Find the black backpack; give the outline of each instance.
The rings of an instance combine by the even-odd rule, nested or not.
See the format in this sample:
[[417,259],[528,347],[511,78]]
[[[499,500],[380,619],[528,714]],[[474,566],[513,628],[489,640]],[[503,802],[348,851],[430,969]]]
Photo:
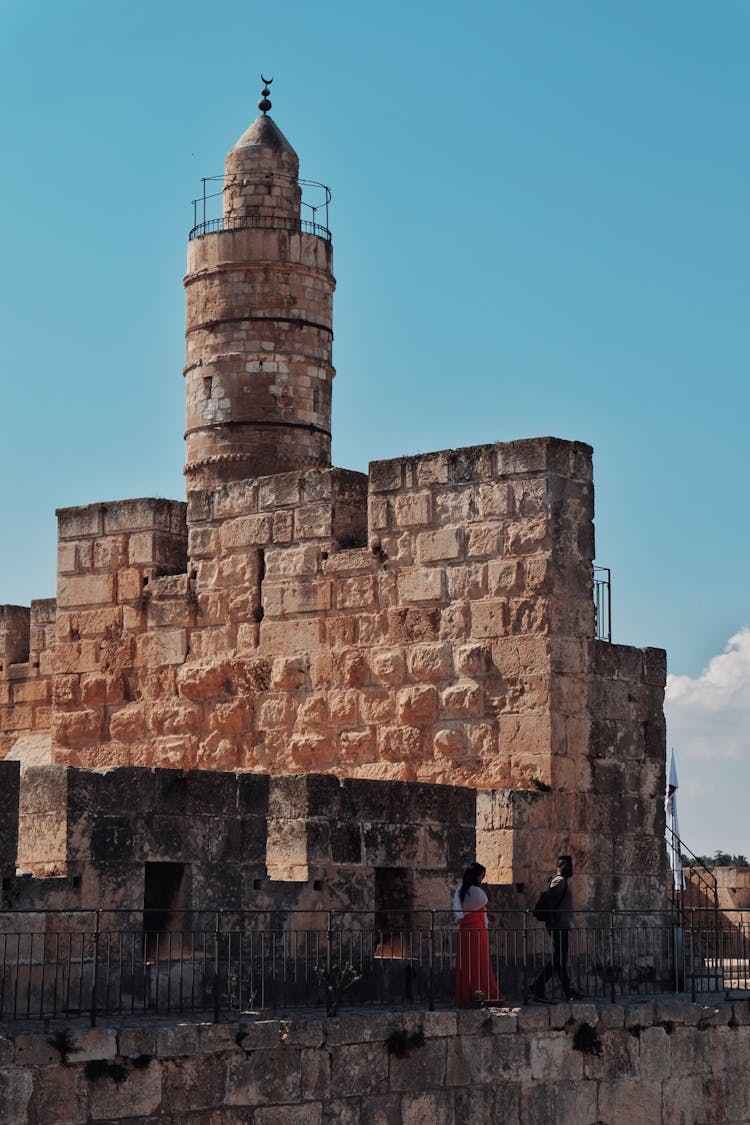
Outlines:
[[553,924],[559,907],[567,893],[567,879],[563,879],[563,883],[553,888],[549,886],[541,893],[532,911],[533,917],[548,926]]

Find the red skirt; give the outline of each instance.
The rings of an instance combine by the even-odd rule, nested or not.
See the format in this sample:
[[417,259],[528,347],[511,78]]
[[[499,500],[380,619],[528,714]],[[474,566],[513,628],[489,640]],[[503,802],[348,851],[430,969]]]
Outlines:
[[476,992],[481,992],[484,1002],[497,1002],[502,999],[492,967],[489,948],[489,937],[486,925],[486,909],[482,908],[468,913],[460,920],[456,956],[456,1007],[467,1007],[471,1005]]

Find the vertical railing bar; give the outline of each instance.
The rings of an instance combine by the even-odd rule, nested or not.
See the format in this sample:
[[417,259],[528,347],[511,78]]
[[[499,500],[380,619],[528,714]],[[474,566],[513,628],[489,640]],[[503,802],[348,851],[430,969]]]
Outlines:
[[182,927],[177,936],[179,939],[179,949],[178,960],[179,968],[178,981],[179,985],[178,994],[178,1010],[181,1014],[183,1010],[184,974],[184,918],[183,920]]
[[237,1013],[241,1012],[242,1004],[243,986],[244,958],[242,924],[240,921],[240,930],[238,942],[237,986]]
[[67,1015],[70,1009],[71,971],[72,957],[72,935],[69,931],[67,935],[68,954],[65,959],[64,978],[64,1014]]
[[44,1001],[46,977],[47,951],[47,941],[50,936],[45,930],[43,937],[42,962],[40,989],[39,1018],[42,1018],[44,1011]]
[[172,948],[172,931],[170,930],[164,936],[166,940],[167,948],[166,968],[167,978],[166,1000],[167,1006],[167,1013],[171,1015],[172,1007]]
[[84,930],[79,935],[79,951],[80,949],[78,985],[77,1010],[79,1014],[83,1015],[84,977],[85,951],[85,940],[86,931]]
[[216,910],[214,942],[214,1022],[219,1022],[220,1018],[219,975],[219,947],[221,927],[221,910]]
[[142,957],[143,979],[143,1012],[146,1013],[148,1005],[150,1001],[150,986],[152,974],[149,970],[148,954],[149,942],[149,935],[147,930],[144,930],[144,935]]
[[26,1001],[26,1007],[25,1011],[28,1018],[31,1014],[32,971],[34,952],[34,940],[36,936],[35,931],[29,931],[30,942],[27,972]]
[[135,946],[137,936],[135,930],[131,931],[130,952],[130,958],[131,964],[130,968],[131,988],[131,1002],[130,1011],[132,1015],[135,1011],[136,991],[136,969]]
[[154,957],[155,977],[155,1010],[157,1014],[161,1012],[161,935],[158,930],[154,930],[152,936],[155,940],[155,953]]
[[21,935],[19,932],[16,936],[16,967],[14,983],[13,1016],[14,1021],[17,1017],[18,1003],[18,987],[20,968],[20,957]]
[[106,930],[106,937],[105,976],[104,989],[104,1001],[103,1010],[105,1015],[109,1015],[110,1008],[109,1003],[111,980],[111,944],[112,934],[111,930]]
[[191,966],[190,989],[190,1005],[191,1011],[195,1012],[195,994],[196,960],[195,921],[193,918],[193,928],[189,931],[190,947],[190,960]]
[[[97,1007],[97,998],[99,963],[100,921],[100,911],[98,908],[95,913],[95,930],[93,948],[93,963],[90,1012],[90,1025],[93,1029],[96,1025]],[[82,976],[83,974],[83,958],[82,960]],[[83,942],[82,944],[82,955],[83,953]]]
[[7,942],[8,934],[3,932],[2,979],[0,982],[0,1014],[5,1016],[5,989],[7,973]]
[[202,941],[201,944],[202,946],[201,959],[203,967],[202,976],[202,984],[201,1007],[204,1011],[208,1007],[207,1000],[207,979],[208,973],[207,932],[204,927],[200,932]]

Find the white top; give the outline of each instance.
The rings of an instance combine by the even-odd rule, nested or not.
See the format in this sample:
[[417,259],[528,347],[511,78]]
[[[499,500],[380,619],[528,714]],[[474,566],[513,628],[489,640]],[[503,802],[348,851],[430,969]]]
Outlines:
[[[480,910],[488,904],[488,898],[484,891],[478,886],[473,886],[468,889],[462,903],[459,896],[460,886],[454,891],[452,902],[452,907],[455,919],[459,921],[467,914],[473,911]],[[485,916],[485,926],[487,925],[486,914]]]

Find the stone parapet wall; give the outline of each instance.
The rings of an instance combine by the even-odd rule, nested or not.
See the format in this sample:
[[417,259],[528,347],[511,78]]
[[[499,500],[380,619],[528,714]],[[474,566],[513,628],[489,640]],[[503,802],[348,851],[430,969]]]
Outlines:
[[[7,874],[15,873],[17,838],[18,866],[37,878],[7,885],[6,902],[17,909],[46,908],[51,887],[44,877],[63,876],[78,882],[55,885],[57,907],[130,909],[142,902],[145,863],[182,863],[187,873],[183,906],[198,909],[300,909],[320,912],[336,907],[369,911],[385,908],[388,890],[375,871],[397,871],[404,909],[447,911],[451,891],[467,862],[477,854],[488,869],[492,908],[502,913],[531,907],[562,842],[577,857],[573,889],[579,924],[602,925],[595,912],[614,908],[656,912],[666,908],[663,843],[640,833],[637,820],[622,824],[619,799],[612,794],[487,790],[405,782],[339,778],[332,774],[278,775],[118,767],[102,771],[53,766],[29,767],[17,781],[18,763],[11,763],[5,810],[8,836]],[[616,848],[620,866],[613,867],[613,849],[608,843],[612,822],[622,825]]]
[[29,734],[49,731],[51,719],[51,697],[55,639],[56,601],[52,599],[33,600],[30,607],[14,606],[0,606],[0,758],[12,750],[19,738]]
[[2,816],[0,816],[0,878],[13,877],[16,871],[16,860],[18,849],[20,786],[20,764],[16,761],[0,761],[0,791],[2,795]]
[[7,879],[3,905],[15,910],[54,909],[142,910],[146,865],[164,863],[183,865],[179,909],[198,910],[306,910],[310,929],[325,925],[326,910],[383,911],[395,904],[389,877],[400,883],[400,909],[439,910],[447,920],[451,890],[476,848],[476,793],[471,789],[355,779],[342,780],[332,775],[273,776],[254,774],[121,767],[102,771],[56,766],[29,768],[19,781],[19,763],[1,762],[6,798],[0,832],[5,875],[15,875],[17,845],[20,867],[38,878]]
[[[637,911],[653,908],[655,883],[646,874],[666,878],[665,817],[664,800],[665,786],[666,726],[662,708],[666,675],[666,652],[651,648],[640,650],[598,641],[592,643],[588,692],[591,720],[590,751],[586,766],[590,774],[585,788],[592,798],[593,821],[589,816],[575,821],[582,826],[575,842],[583,842],[584,825],[597,825],[598,840],[593,842],[605,865],[614,873],[613,905]],[[592,880],[587,889],[589,902],[597,899],[597,889]]]
[[0,1035],[0,1118],[9,1125],[85,1125],[107,1121],[133,1125],[146,1121],[268,1125],[423,1125],[427,1120],[442,1125],[631,1125],[633,1120],[666,1125],[728,1125],[750,1121],[750,1087],[745,1079],[750,1059],[750,1001],[699,1006],[676,999],[659,999],[628,1005],[567,1004],[543,1008],[476,1011],[352,1013],[334,1019],[298,1015],[283,1019],[250,1018],[238,1023],[147,1023],[91,1029],[81,1026]]
[[58,760],[65,764],[71,748],[78,748],[83,758],[104,767],[117,761],[116,742],[111,746],[110,718],[131,700],[137,688],[133,681],[134,668],[148,668],[158,679],[176,658],[182,663],[187,651],[187,632],[165,628],[159,623],[150,636],[145,635],[153,586],[160,576],[183,573],[182,593],[186,594],[186,550],[185,503],[148,498],[59,510],[58,514],[58,587],[53,692],[52,734]]
[[727,911],[750,910],[750,867],[715,867],[713,872],[717,882],[717,896],[720,909]]

